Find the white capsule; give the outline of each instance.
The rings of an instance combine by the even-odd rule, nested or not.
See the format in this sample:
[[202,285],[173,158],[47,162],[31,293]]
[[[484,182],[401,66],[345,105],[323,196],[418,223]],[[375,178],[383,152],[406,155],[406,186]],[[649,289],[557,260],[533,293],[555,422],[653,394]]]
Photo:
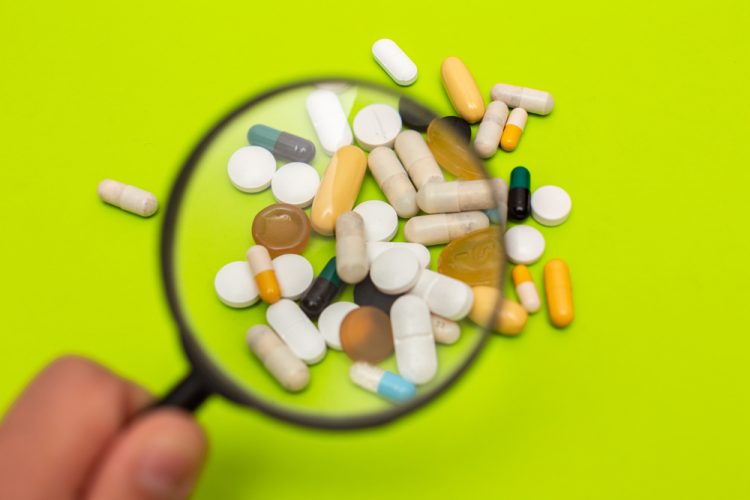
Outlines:
[[470,287],[464,283],[451,277],[426,269],[421,272],[417,285],[409,292],[424,299],[432,313],[454,321],[458,321],[464,318],[469,312],[473,304],[473,293]]
[[417,214],[418,210],[416,199],[417,194],[410,180],[406,171],[393,150],[386,147],[379,147],[372,150],[368,156],[368,166],[383,193],[396,211],[399,217],[409,218]]
[[406,224],[404,228],[404,236],[407,241],[428,245],[443,244],[476,230],[485,228],[489,226],[489,219],[483,212],[474,211],[445,214],[436,214],[413,217]]
[[546,115],[550,113],[554,106],[554,100],[548,92],[505,84],[496,84],[491,91],[491,97],[493,100],[502,101],[512,108],[522,108],[531,113],[542,115]]
[[433,335],[436,342],[442,344],[453,344],[460,338],[461,330],[459,324],[455,322],[442,317],[435,314],[431,314],[431,319]]
[[317,89],[310,93],[306,102],[307,111],[319,141],[324,151],[330,156],[343,146],[353,144],[353,135],[348,123],[347,118],[340,101],[333,91]]
[[392,248],[379,255],[373,262],[370,272],[370,277],[372,282],[379,291],[389,295],[396,295],[404,293],[411,289],[416,283],[422,268],[419,261],[411,250],[404,248]]
[[322,360],[326,353],[326,344],[322,335],[311,321],[304,313],[296,303],[288,299],[282,299],[267,307],[266,318],[268,322],[289,347],[294,354],[308,364],[313,364]]
[[485,159],[489,158],[495,154],[499,146],[501,135],[508,117],[509,111],[507,104],[501,101],[493,101],[488,106],[477,131],[474,144],[475,150],[480,157]]
[[390,106],[383,104],[372,104],[361,109],[355,116],[352,126],[353,131],[358,143],[364,150],[369,151],[377,147],[392,147],[396,137],[401,130],[402,126],[401,118],[397,110]]
[[369,267],[369,260],[367,254],[365,227],[364,219],[357,213],[349,210],[338,217],[335,224],[336,252],[336,266],[338,276],[346,283],[355,284],[364,280],[368,273]]
[[507,185],[504,180],[497,178],[492,179],[462,180],[427,184],[418,192],[417,203],[420,209],[429,214],[474,211],[495,208],[503,204],[507,204]]
[[414,253],[420,263],[421,268],[425,268],[429,267],[431,260],[431,255],[429,249],[422,244],[405,242],[367,242],[367,251],[370,264],[381,254],[390,249],[395,248],[406,248]]
[[300,391],[307,386],[310,376],[308,366],[299,359],[279,337],[267,325],[258,325],[251,328],[247,334],[247,342],[251,350],[263,363],[266,368],[283,387],[290,391]]
[[364,362],[355,362],[350,369],[350,378],[357,385],[370,392],[376,393],[386,398],[396,402],[405,402],[412,398],[416,395],[416,387],[410,382],[398,375],[369,364]]
[[437,374],[437,354],[433,335],[429,308],[423,299],[414,295],[404,295],[393,303],[390,313],[397,367],[401,375],[406,379],[416,384],[423,384],[428,382]]
[[154,214],[158,208],[158,202],[155,195],[142,189],[113,180],[109,179],[105,179],[99,183],[97,191],[101,200],[107,203],[127,211],[144,217],[148,217]]
[[389,39],[380,39],[375,42],[372,47],[372,52],[373,56],[377,62],[398,85],[405,86],[410,85],[416,81],[418,73],[416,65],[396,43]]
[[417,190],[421,189],[427,182],[440,181],[444,181],[444,175],[421,134],[413,130],[404,130],[397,137],[394,144],[395,150],[404,166]]

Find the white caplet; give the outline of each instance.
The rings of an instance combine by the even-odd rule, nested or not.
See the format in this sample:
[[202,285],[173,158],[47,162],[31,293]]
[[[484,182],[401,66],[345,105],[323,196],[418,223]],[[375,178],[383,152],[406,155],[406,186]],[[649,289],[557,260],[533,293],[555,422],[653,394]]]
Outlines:
[[397,367],[401,375],[406,379],[416,384],[424,384],[433,379],[437,372],[438,365],[435,341],[433,336],[429,308],[423,299],[417,296],[408,294],[401,297],[393,303],[390,313]]
[[460,338],[461,330],[459,324],[455,322],[434,314],[431,314],[431,320],[434,339],[437,343],[444,344],[453,344]]
[[326,353],[326,343],[321,334],[312,322],[304,313],[296,303],[288,299],[281,299],[268,307],[266,313],[267,321],[289,347],[294,354],[308,364],[313,364],[322,360]]
[[473,304],[473,293],[470,287],[464,283],[451,277],[426,269],[421,272],[417,285],[409,292],[424,299],[432,313],[454,321],[458,321],[464,318],[469,312]]
[[331,157],[339,148],[353,143],[353,136],[345,113],[337,95],[329,90],[316,89],[307,97],[306,106],[308,114],[319,141],[324,151]]
[[380,39],[375,42],[372,47],[372,52],[373,56],[378,63],[385,71],[398,85],[405,86],[410,85],[416,81],[418,75],[418,71],[416,65],[398,45],[393,41],[389,39]]

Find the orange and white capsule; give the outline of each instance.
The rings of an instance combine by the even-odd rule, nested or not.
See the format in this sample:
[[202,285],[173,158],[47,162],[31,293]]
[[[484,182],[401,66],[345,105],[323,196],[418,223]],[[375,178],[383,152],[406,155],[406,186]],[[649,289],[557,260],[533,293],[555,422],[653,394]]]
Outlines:
[[510,152],[515,150],[517,146],[526,124],[528,116],[527,111],[522,108],[514,108],[510,113],[501,137],[500,143],[501,147],[504,151]]
[[572,292],[572,286],[569,269],[566,263],[560,259],[554,259],[547,262],[544,268],[544,280],[548,311],[552,324],[559,328],[563,328],[569,325],[574,319],[574,310]]
[[278,301],[281,297],[280,287],[273,268],[271,258],[267,249],[261,245],[253,245],[247,252],[247,258],[250,269],[255,279],[259,294],[262,300],[268,304],[272,304]]
[[512,271],[512,277],[517,295],[521,304],[526,311],[530,313],[535,313],[540,309],[541,303],[538,291],[528,268],[524,265],[516,265]]

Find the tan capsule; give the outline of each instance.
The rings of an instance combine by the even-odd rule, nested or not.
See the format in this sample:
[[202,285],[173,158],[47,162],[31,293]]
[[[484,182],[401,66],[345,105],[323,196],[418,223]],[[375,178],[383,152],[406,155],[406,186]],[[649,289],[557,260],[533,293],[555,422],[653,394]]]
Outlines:
[[413,130],[404,130],[397,137],[394,144],[395,150],[413,183],[417,190],[421,189],[425,184],[434,181],[444,182],[444,176],[430,149],[421,134]]
[[435,314],[431,314],[432,329],[434,338],[437,343],[446,344],[454,344],[460,337],[461,332],[459,324],[456,322],[442,317]]
[[382,191],[399,216],[403,218],[409,218],[417,214],[416,191],[413,186],[406,171],[393,150],[386,147],[378,147],[369,152],[368,161],[369,168]]
[[515,108],[520,107],[531,113],[542,115],[546,115],[550,113],[554,106],[554,100],[548,92],[505,84],[496,84],[491,90],[491,98],[494,100],[504,101],[508,106]]
[[455,57],[448,57],[443,62],[441,68],[441,73],[444,85],[453,106],[456,111],[469,123],[475,123],[482,119],[485,110],[484,103],[481,93],[472,75],[465,64],[459,59]]
[[407,241],[428,245],[443,244],[476,230],[485,228],[489,226],[489,218],[482,212],[475,211],[446,214],[436,214],[413,217],[407,222],[404,228],[404,234]]
[[329,236],[334,233],[335,221],[341,213],[351,210],[357,198],[367,167],[367,160],[363,151],[356,146],[348,145],[337,150],[328,163],[319,188],[312,205],[311,214],[311,223],[314,230],[322,235]]
[[504,335],[514,336],[521,333],[526,324],[528,317],[526,310],[519,304],[509,299],[501,299],[500,291],[496,288],[487,286],[478,286],[472,288],[474,295],[474,302],[468,318],[480,326],[491,329]]
[[144,217],[148,217],[154,214],[158,208],[158,202],[155,195],[142,189],[113,180],[109,179],[105,179],[99,183],[97,191],[101,200],[107,203],[127,211]]
[[271,328],[265,325],[258,325],[251,328],[247,334],[247,342],[252,352],[261,360],[265,367],[278,382],[286,389],[290,391],[299,391],[305,388],[309,382],[310,375],[307,365],[293,354],[290,349]]
[[566,263],[560,259],[553,259],[546,263],[544,269],[544,282],[547,301],[547,306],[551,322],[558,328],[563,328],[569,325],[574,319],[574,310],[572,292],[572,287],[569,269]]
[[365,234],[364,220],[357,212],[349,211],[340,215],[336,221],[335,231],[336,235],[336,271],[339,277],[346,283],[355,284],[361,282],[367,276],[369,269],[369,262],[367,252],[367,244]]
[[509,112],[508,106],[503,101],[493,101],[488,106],[482,121],[479,126],[475,137],[474,146],[475,150],[480,157],[485,159],[489,158],[495,154],[499,146],[501,136],[507,120]]
[[503,179],[488,179],[445,182],[428,184],[421,189],[417,195],[417,203],[420,209],[429,214],[472,211],[496,208],[502,204],[507,203],[507,185]]
[[516,108],[511,111],[502,134],[500,143],[503,150],[509,152],[515,150],[517,146],[527,121],[528,113],[522,108]]

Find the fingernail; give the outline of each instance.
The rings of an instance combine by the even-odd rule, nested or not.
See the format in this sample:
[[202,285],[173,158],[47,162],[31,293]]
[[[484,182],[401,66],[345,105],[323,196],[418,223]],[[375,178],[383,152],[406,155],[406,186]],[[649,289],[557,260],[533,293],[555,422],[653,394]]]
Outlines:
[[154,442],[150,448],[146,450],[140,459],[137,472],[137,481],[143,490],[155,498],[171,498],[181,495],[187,495],[192,485],[193,477],[193,461],[185,455],[185,449],[166,443],[158,443]]

